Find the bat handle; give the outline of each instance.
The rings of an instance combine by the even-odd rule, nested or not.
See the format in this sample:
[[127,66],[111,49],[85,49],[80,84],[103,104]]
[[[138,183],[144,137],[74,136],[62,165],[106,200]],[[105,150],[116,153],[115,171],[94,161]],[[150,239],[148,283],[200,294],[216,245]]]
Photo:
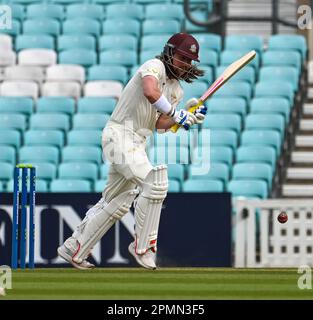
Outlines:
[[[203,104],[203,101],[199,100],[198,104],[195,105],[188,109],[189,112],[192,113]],[[174,124],[171,128],[170,130],[174,133],[176,133],[181,126],[178,124]]]

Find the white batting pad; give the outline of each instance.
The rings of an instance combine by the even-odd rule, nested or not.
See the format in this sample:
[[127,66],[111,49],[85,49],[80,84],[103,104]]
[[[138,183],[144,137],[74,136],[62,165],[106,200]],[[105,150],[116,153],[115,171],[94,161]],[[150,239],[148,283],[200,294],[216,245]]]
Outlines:
[[86,258],[93,247],[113,225],[118,220],[119,220],[128,212],[131,205],[138,193],[138,190],[129,190],[122,193],[113,199],[107,204],[103,198],[93,207],[87,212],[86,216],[77,230],[73,233],[73,237],[78,241],[80,245],[78,251],[73,257],[73,261],[80,263]]
[[168,186],[167,167],[164,165],[154,167],[152,171],[148,175],[142,184],[142,191],[136,202],[135,210],[135,214],[136,228],[135,226],[136,239],[135,250],[137,254],[143,254],[150,248],[154,251],[156,251],[157,238],[162,204],[167,194]]

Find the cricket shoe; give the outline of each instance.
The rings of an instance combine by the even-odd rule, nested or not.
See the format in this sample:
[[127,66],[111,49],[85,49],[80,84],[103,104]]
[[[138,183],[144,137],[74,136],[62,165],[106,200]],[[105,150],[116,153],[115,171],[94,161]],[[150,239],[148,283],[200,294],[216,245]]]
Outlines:
[[79,249],[79,244],[77,240],[72,237],[70,237],[65,241],[63,245],[62,245],[57,249],[58,255],[66,261],[70,263],[76,268],[82,270],[87,270],[95,268],[95,265],[94,265],[90,263],[86,260],[84,260],[80,263],[77,262],[73,260]]
[[136,259],[137,263],[144,267],[144,268],[156,270],[155,257],[155,253],[151,250],[149,249],[146,253],[142,255],[138,255],[135,250],[135,243],[133,242],[129,245],[128,249],[131,255]]

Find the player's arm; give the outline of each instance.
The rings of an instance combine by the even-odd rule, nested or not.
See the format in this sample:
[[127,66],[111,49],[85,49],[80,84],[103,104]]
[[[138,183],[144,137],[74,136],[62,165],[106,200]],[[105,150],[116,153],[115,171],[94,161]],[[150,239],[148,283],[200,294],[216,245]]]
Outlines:
[[[155,108],[163,115],[167,116],[172,121],[171,126],[174,123],[182,125],[186,130],[195,123],[197,119],[196,119],[195,115],[185,110],[178,110],[173,106],[170,103],[164,95],[160,91],[158,87],[158,80],[153,76],[147,75],[142,78],[142,86],[144,95],[152,105]],[[170,126],[170,122],[164,123],[162,127],[157,129],[165,129],[165,127]]]

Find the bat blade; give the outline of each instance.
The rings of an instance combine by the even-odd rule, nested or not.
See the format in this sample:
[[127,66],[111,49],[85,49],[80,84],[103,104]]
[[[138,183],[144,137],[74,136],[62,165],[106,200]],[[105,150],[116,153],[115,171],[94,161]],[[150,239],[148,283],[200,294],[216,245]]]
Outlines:
[[[187,111],[192,112],[193,112],[201,105],[211,96],[222,86],[233,76],[241,69],[246,65],[256,56],[256,51],[252,50],[237,60],[227,67],[224,71],[213,83],[204,94],[200,97],[199,102],[196,106],[192,107]],[[180,127],[180,125],[176,124],[171,127],[171,131],[175,133],[177,132],[177,131]]]

